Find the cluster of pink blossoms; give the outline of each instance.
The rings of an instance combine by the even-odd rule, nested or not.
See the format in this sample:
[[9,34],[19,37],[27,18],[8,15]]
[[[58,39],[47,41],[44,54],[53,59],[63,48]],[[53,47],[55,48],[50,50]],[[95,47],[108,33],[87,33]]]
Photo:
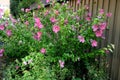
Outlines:
[[37,17],[33,18],[35,19],[35,27],[39,27],[37,28],[39,29],[43,28],[43,26],[40,20],[41,19]]
[[42,32],[38,32],[33,36],[34,38],[35,39],[39,41],[41,38]]
[[107,23],[105,22],[102,23],[93,25],[92,28],[95,33],[96,37],[103,37],[103,33],[107,26]]
[[[12,31],[10,30],[6,30],[6,34],[9,38],[12,34]],[[5,30],[5,26],[4,25],[0,25],[0,30]]]

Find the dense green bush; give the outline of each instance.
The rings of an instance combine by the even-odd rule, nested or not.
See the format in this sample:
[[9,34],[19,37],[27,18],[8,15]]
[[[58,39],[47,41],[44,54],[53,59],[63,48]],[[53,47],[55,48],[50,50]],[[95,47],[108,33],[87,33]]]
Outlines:
[[[38,7],[38,11],[36,13],[28,11],[24,15],[20,15],[20,19],[16,20],[11,16],[7,19],[1,21],[1,23],[7,21],[6,25],[0,25],[0,29],[1,39],[4,43],[4,44],[0,49],[0,54],[9,57],[10,59],[13,58],[15,59],[15,62],[10,63],[10,65],[6,68],[6,72],[5,74],[6,78],[16,80],[22,80],[20,79],[29,80],[37,79],[44,80],[82,80],[89,80],[89,79],[93,80],[97,80],[101,79],[103,80],[108,77],[107,76],[106,72],[104,71],[106,67],[105,65],[99,65],[99,62],[97,58],[101,56],[103,58],[105,58],[107,54],[105,54],[111,51],[111,49],[112,45],[108,46],[105,48],[98,48],[96,47],[100,44],[97,43],[104,38],[103,34],[107,26],[106,17],[110,17],[110,13],[106,16],[103,9],[100,9],[95,17],[92,17],[88,7],[84,7],[75,12],[66,4],[64,2],[62,5],[51,1],[51,9],[48,10],[41,5]],[[106,63],[106,60],[103,59],[102,64]]]

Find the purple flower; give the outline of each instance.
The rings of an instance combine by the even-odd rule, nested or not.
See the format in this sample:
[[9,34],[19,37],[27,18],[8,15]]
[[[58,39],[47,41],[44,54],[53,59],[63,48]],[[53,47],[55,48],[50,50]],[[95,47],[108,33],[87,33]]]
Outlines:
[[63,68],[65,63],[64,61],[60,60],[59,61],[60,67]]

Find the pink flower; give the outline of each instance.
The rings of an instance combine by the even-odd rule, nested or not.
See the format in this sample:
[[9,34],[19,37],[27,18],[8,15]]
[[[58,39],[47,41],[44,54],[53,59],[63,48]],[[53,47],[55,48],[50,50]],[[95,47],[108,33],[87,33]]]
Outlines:
[[54,23],[57,21],[54,17],[51,17],[50,20],[53,24]]
[[26,7],[25,12],[28,12],[32,9],[27,8]]
[[40,9],[41,7],[39,4],[37,8]]
[[105,30],[106,26],[107,28],[107,24],[108,23],[104,22],[100,24],[99,27],[101,30]]
[[19,66],[15,66],[16,70],[20,67]]
[[2,57],[4,52],[4,49],[0,49],[0,57]]
[[84,37],[82,36],[78,36],[79,41],[82,43],[86,42],[85,41]]
[[29,22],[27,21],[25,21],[25,25],[28,26],[29,24]]
[[63,68],[65,63],[64,61],[60,60],[59,61],[60,67]]
[[86,17],[87,22],[88,21],[91,21],[91,18],[90,17]]
[[35,28],[36,26],[40,29],[44,27],[43,26],[39,18],[35,18]]
[[51,0],[46,0],[46,3],[49,3],[50,1]]
[[91,43],[92,47],[97,47],[97,43],[98,44],[96,40],[91,40]]
[[44,54],[46,53],[46,49],[44,48],[43,48],[39,51]]
[[66,18],[64,21],[64,24],[68,24],[68,20]]
[[97,37],[102,37],[103,33],[103,31],[102,30],[99,30],[95,31],[96,38]]
[[112,15],[112,13],[107,13],[106,15],[107,17],[111,17]]
[[53,28],[53,32],[57,33],[58,32],[60,31],[60,27],[58,25],[54,25]]
[[102,14],[100,15],[104,14],[104,10],[102,9],[100,9],[99,12],[99,14]]
[[82,0],[77,0],[77,4],[80,4],[80,1]]
[[55,10],[55,14],[58,15],[59,13],[59,11],[57,10]]
[[93,16],[92,15],[90,12],[86,15],[89,17]]
[[34,39],[39,40],[40,40],[42,33],[43,32],[36,32],[38,33],[34,35]]
[[12,23],[16,23],[18,21],[11,16],[13,15],[10,15],[10,21],[11,19]]
[[40,22],[40,18],[36,17],[34,18],[36,23],[39,23]]
[[42,33],[43,32],[37,32],[37,36],[40,37],[41,37]]
[[49,14],[49,10],[46,10],[45,14],[44,12],[44,16],[47,16]]
[[7,36],[11,36],[12,35],[12,31],[11,30],[7,30],[6,32]]
[[97,31],[99,29],[98,25],[93,25],[92,27],[93,31]]
[[5,29],[4,25],[0,25],[0,30],[4,30]]

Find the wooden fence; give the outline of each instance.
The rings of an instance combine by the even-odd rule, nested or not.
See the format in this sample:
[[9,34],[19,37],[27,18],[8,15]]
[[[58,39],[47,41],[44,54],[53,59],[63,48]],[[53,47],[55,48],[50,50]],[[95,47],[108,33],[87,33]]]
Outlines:
[[109,24],[108,23],[109,27],[110,28],[105,31],[105,35],[106,39],[105,40],[101,42],[101,46],[103,46],[111,43],[115,45],[115,49],[113,54],[108,55],[108,59],[110,66],[109,64],[110,68],[110,75],[111,79],[109,80],[120,80],[120,51],[119,53],[120,45],[120,0],[80,0],[80,4],[77,4],[77,1],[79,0],[69,0],[69,5],[75,9],[73,10],[76,10],[80,8],[85,5],[88,5],[90,8],[90,12],[94,15],[96,14],[98,10],[102,8],[103,9],[105,10],[105,13],[110,12],[112,13],[112,17],[108,20],[107,20]]

